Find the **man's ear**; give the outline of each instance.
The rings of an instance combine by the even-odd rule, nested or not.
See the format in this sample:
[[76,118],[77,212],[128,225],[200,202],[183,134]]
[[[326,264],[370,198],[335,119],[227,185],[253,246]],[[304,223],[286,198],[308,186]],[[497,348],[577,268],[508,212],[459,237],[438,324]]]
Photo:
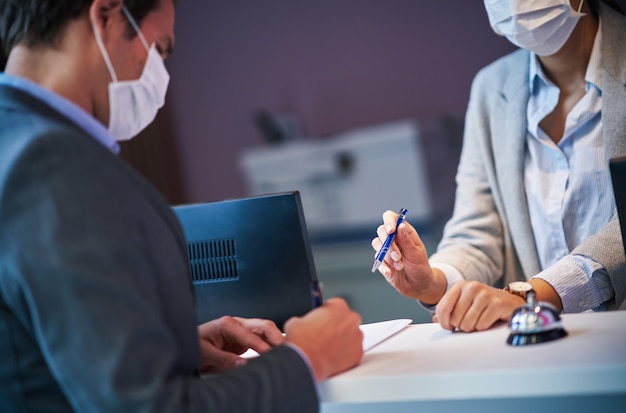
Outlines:
[[115,17],[118,17],[122,15],[122,8],[124,4],[124,0],[94,0],[89,9],[89,18],[93,29],[98,31],[103,42],[106,42],[107,38],[107,31]]

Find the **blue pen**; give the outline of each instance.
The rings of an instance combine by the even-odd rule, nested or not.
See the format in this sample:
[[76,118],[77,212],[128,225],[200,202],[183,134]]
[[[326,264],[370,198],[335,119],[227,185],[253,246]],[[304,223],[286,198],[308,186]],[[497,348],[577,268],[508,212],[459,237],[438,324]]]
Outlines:
[[396,236],[399,225],[403,222],[405,218],[407,213],[407,209],[402,208],[399,213],[396,223],[396,227],[393,233],[389,234],[383,244],[382,248],[378,252],[375,258],[372,268],[371,272],[373,273],[376,271],[383,261]]

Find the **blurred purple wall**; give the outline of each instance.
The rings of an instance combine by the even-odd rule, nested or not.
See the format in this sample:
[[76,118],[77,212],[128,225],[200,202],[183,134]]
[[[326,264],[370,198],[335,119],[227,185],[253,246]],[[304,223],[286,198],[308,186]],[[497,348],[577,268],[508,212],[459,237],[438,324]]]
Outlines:
[[180,2],[177,11],[175,52],[167,64],[172,76],[167,105],[173,129],[186,199],[189,203],[243,196],[247,193],[237,165],[238,152],[245,147],[264,144],[264,138],[254,121],[256,110],[263,109],[273,112],[289,112],[300,116],[307,136],[319,137],[355,127],[408,117],[430,119],[445,115],[464,116],[471,80],[480,67],[513,50],[513,45],[492,33],[482,2],[462,0],[434,1],[404,0],[280,0],[254,1],[230,0],[187,0]]

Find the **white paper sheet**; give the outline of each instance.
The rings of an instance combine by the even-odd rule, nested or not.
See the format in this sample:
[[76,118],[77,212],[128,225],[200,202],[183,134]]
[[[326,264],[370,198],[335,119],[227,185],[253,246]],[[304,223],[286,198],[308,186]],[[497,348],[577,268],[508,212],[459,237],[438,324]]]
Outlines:
[[[410,319],[394,319],[396,320],[391,320],[360,325],[360,328],[364,335],[363,344],[363,351],[365,352],[369,350],[386,339],[399,332],[413,321]],[[257,352],[251,349],[250,349],[240,356],[248,359],[249,358],[258,356]]]
[[386,339],[399,332],[413,321],[410,319],[396,319],[387,321],[365,324],[359,326],[364,334],[363,345],[363,351],[365,352],[369,350]]

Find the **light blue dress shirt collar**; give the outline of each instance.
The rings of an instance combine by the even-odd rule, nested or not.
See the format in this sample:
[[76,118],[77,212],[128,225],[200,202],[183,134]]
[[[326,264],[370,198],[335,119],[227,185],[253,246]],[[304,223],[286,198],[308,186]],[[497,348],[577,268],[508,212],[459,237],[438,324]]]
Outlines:
[[35,83],[20,77],[10,75],[0,72],[0,85],[6,85],[18,89],[27,93],[44,102],[69,119],[100,143],[114,153],[119,155],[120,149],[119,143],[116,140],[110,133],[105,126],[77,105],[65,98]]

